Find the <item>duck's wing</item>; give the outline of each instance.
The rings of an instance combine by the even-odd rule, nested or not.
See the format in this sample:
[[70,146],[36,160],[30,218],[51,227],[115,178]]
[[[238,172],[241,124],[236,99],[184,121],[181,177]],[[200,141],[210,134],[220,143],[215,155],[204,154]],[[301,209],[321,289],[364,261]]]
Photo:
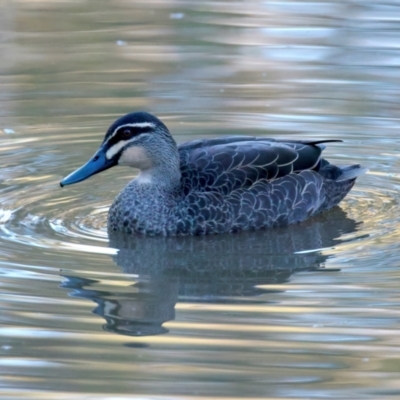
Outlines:
[[321,144],[337,140],[311,141],[302,141],[278,140],[244,136],[236,136],[189,142],[179,146],[183,187],[187,193],[192,190],[213,191],[217,190],[226,195],[237,189],[249,187],[261,180],[271,180],[285,176],[289,174],[318,168],[322,152],[325,147]]

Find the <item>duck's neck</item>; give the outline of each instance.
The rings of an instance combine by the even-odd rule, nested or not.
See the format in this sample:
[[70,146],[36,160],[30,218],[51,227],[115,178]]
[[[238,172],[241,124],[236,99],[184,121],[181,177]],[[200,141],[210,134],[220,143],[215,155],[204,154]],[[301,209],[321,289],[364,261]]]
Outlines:
[[166,190],[173,190],[177,188],[180,184],[181,176],[179,165],[175,166],[166,164],[159,166],[154,166],[148,169],[141,170],[138,176],[134,180],[135,184],[140,185],[152,186]]
[[167,189],[175,189],[180,183],[181,176],[179,151],[172,137],[168,135],[167,140],[158,141],[146,147],[132,146],[125,150],[120,157],[119,161],[119,165],[131,166],[140,170],[138,177],[133,182],[137,185],[143,185]]
[[149,185],[155,188],[159,188],[165,191],[175,190],[180,184],[181,177],[179,153],[175,142],[171,140],[171,143],[167,142],[158,145],[158,149],[148,148],[146,155],[151,162],[142,164],[140,168],[140,172],[138,176],[135,180],[136,184],[141,185]]

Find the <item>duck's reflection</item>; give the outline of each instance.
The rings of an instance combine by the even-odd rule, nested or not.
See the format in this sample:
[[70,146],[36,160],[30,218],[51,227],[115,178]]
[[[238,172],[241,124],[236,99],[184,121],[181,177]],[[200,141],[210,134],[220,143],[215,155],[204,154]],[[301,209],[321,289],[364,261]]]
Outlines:
[[257,288],[258,285],[285,283],[294,272],[322,269],[327,257],[317,250],[334,246],[342,242],[339,237],[344,234],[356,231],[358,225],[354,220],[347,218],[345,212],[338,208],[326,214],[302,224],[267,231],[253,232],[245,232],[238,234],[195,237],[152,238],[110,234],[110,246],[119,249],[114,260],[125,273],[138,275],[133,285],[125,286],[123,291],[113,290],[108,291],[95,289],[97,280],[67,276],[63,286],[74,289],[73,295],[90,299],[98,304],[94,312],[107,320],[104,329],[126,335],[152,335],[168,332],[161,326],[164,322],[175,319],[174,307],[177,301],[204,302],[265,302],[268,297],[255,297],[269,290]]

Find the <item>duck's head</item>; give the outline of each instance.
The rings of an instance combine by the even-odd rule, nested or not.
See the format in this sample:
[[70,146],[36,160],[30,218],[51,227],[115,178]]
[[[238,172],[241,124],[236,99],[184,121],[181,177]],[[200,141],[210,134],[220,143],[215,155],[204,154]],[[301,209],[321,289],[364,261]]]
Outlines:
[[84,180],[95,174],[110,168],[116,165],[127,165],[139,169],[141,173],[145,173],[146,179],[150,178],[153,171],[179,168],[179,158],[176,144],[166,126],[156,117],[146,112],[135,112],[126,115],[120,118],[113,123],[108,130],[101,146],[91,159],[84,165],[63,179],[60,183],[61,187],[79,182]]

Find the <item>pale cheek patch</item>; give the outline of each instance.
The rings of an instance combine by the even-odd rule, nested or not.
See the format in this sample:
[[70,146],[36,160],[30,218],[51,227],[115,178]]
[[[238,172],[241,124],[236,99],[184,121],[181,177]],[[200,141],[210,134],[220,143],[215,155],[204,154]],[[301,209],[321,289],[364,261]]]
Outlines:
[[[106,154],[106,158],[109,159],[113,158],[113,157],[121,151],[126,144],[131,143],[132,143],[138,140],[138,137],[135,137],[128,140],[121,140],[107,150]],[[141,134],[140,137],[148,136],[146,134]],[[105,145],[104,143],[103,146]]]
[[148,156],[145,151],[142,147],[137,147],[133,146],[126,149],[121,155],[118,162],[119,165],[126,165],[137,168],[141,170],[146,170],[151,168],[152,164],[151,160]]

